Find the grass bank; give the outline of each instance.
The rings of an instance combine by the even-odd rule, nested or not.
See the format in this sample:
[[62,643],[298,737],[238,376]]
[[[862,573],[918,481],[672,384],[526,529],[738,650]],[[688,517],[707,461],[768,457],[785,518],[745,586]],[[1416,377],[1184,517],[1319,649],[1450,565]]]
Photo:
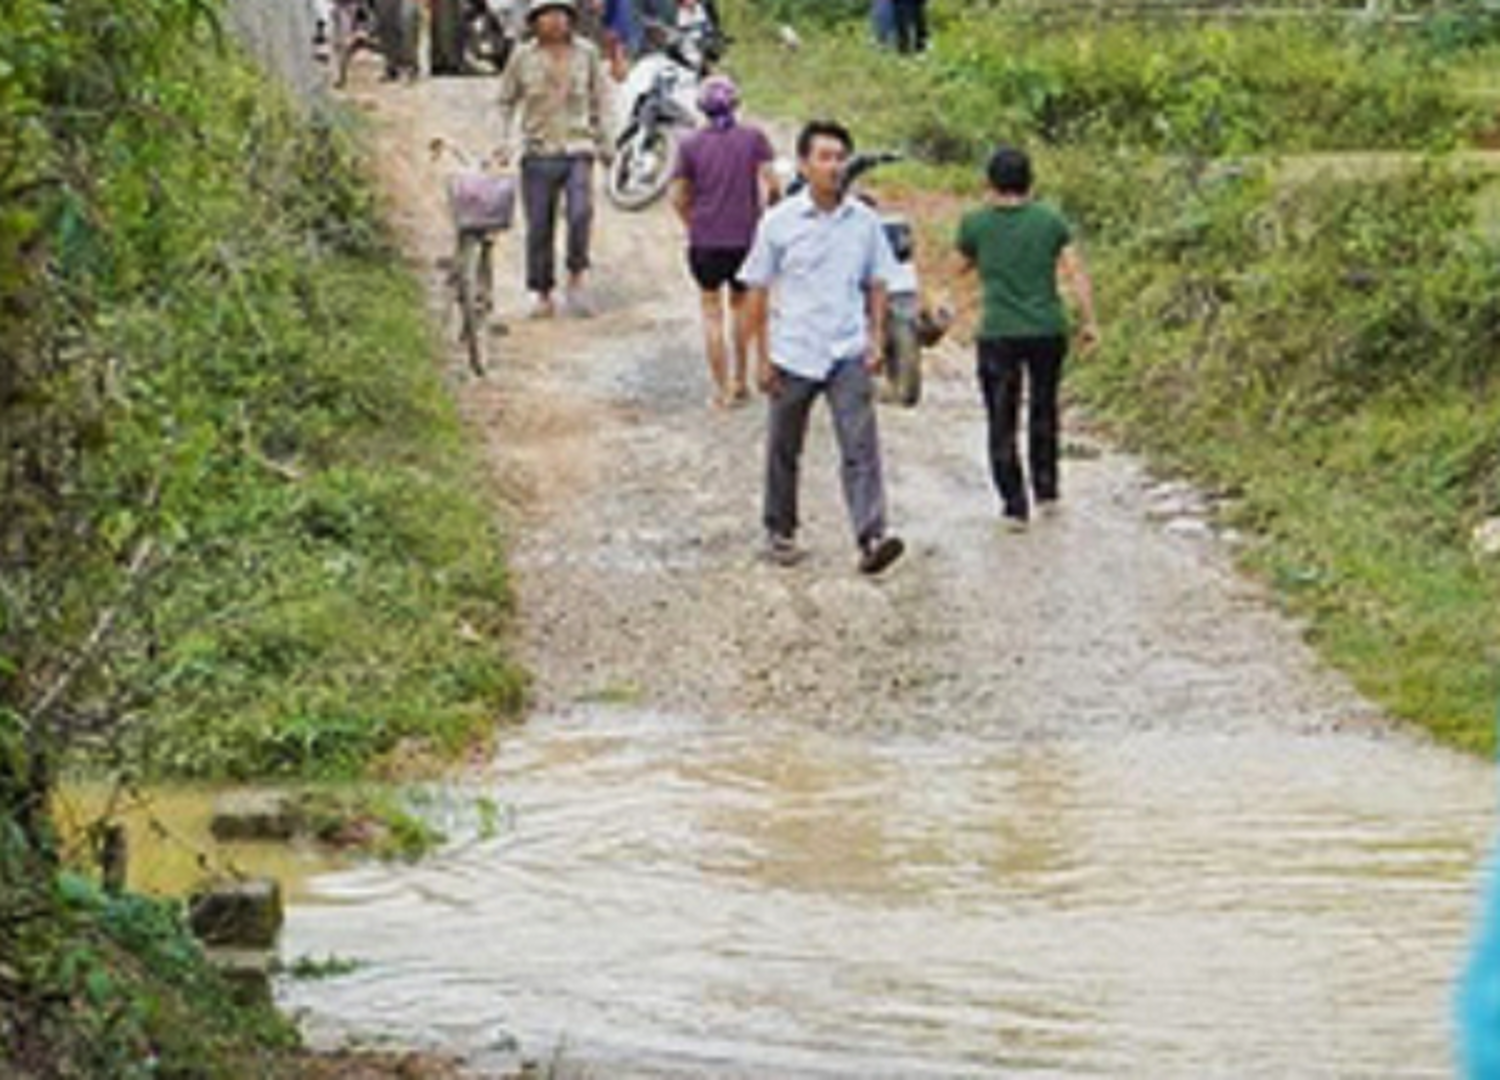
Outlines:
[[[1070,391],[1165,468],[1186,472],[1225,497],[1225,515],[1256,537],[1244,558],[1308,624],[1313,643],[1375,701],[1456,746],[1491,754],[1500,622],[1500,568],[1470,553],[1472,528],[1500,511],[1500,260],[1492,227],[1493,186],[1486,168],[1461,165],[1444,152],[1472,145],[1492,123],[1470,89],[1486,37],[1279,25],[1133,27],[1119,24],[1040,28],[973,7],[942,22],[933,55],[914,61],[872,51],[862,25],[804,26],[803,48],[791,54],[746,4],[733,7],[740,44],[733,60],[754,107],[775,116],[842,115],[865,143],[901,147],[917,162],[891,186],[944,195],[925,231],[935,277],[959,206],[976,197],[984,149],[1001,139],[1026,144],[1038,159],[1041,193],[1079,222],[1099,278],[1107,344],[1095,358],[1072,365]],[[1409,158],[1331,177],[1288,167],[1293,154],[1403,151]]]
[[352,779],[395,759],[445,759],[483,739],[520,705],[525,683],[504,646],[511,601],[494,508],[440,377],[422,295],[379,222],[356,142],[334,117],[307,112],[266,82],[225,39],[210,0],[15,0],[0,12],[0,1034],[7,1076],[268,1076],[296,1068],[290,1030],[268,1010],[234,1008],[184,932],[175,905],[105,894],[66,865],[47,816],[54,778],[76,762],[123,783],[154,777]]

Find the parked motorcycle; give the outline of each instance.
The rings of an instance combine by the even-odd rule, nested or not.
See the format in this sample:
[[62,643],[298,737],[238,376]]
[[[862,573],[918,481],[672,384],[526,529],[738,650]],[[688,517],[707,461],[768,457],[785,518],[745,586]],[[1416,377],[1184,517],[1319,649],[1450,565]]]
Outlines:
[[[944,307],[933,311],[924,305],[916,260],[915,234],[912,223],[905,215],[881,210],[873,195],[858,189],[858,182],[879,167],[901,160],[901,155],[889,152],[856,153],[845,166],[843,188],[879,212],[883,230],[898,269],[887,283],[886,339],[884,343],[884,385],[881,392],[882,400],[912,408],[920,402],[923,377],[922,350],[939,344],[952,324],[953,314]],[[789,195],[797,193],[806,182],[798,175],[784,185]]]
[[503,72],[516,45],[523,35],[525,19],[521,0],[465,0],[464,48],[466,60],[471,68],[487,68],[496,73]]
[[724,51],[726,40],[712,24],[691,32],[678,31],[653,22],[647,30],[659,45],[644,54],[633,64],[620,93],[622,116],[614,157],[607,174],[606,193],[613,204],[631,212],[647,207],[665,192],[674,173],[679,145],[685,134],[694,130],[704,122],[697,106],[698,89]]

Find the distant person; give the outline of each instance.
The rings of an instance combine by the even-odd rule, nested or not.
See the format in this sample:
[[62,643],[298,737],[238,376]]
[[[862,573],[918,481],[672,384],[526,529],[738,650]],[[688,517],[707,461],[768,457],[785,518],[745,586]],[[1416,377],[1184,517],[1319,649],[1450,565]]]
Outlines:
[[766,559],[784,567],[800,561],[804,554],[797,542],[800,465],[810,410],[819,396],[827,397],[839,446],[844,497],[859,552],[859,571],[878,575],[903,554],[904,544],[887,532],[886,503],[874,400],[873,372],[880,368],[885,329],[885,284],[897,270],[878,215],[864,203],[845,194],[842,177],[854,144],[849,131],[835,122],[809,123],[798,136],[797,153],[807,188],[781,202],[762,219],[739,279],[750,289],[750,325],[770,328],[770,359],[757,365],[761,387],[770,397],[763,521],[767,532]]
[[[774,149],[761,128],[738,122],[739,95],[733,80],[717,75],[704,82],[697,101],[709,124],[682,143],[673,190],[673,204],[688,229],[688,264],[699,288],[708,363],[715,390],[713,405],[726,407],[748,401],[748,356],[754,344],[763,363],[768,361],[765,334],[752,334],[746,320],[743,285],[737,280],[765,207],[780,194],[773,167]],[[730,370],[725,330],[727,292],[732,326],[733,366]]]
[[892,0],[893,6],[894,31],[897,47],[901,53],[911,54],[923,52],[927,48],[929,35],[927,17],[927,0]]
[[403,77],[414,81],[419,74],[418,55],[418,44],[420,33],[420,14],[416,0],[376,0],[375,11],[376,33],[384,63],[384,81],[395,81]]
[[434,76],[460,75],[465,73],[465,53],[463,7],[463,0],[430,0],[428,41],[429,59],[429,73]]
[[559,203],[565,201],[567,232],[567,308],[577,316],[593,313],[585,288],[593,219],[593,175],[595,158],[608,158],[611,148],[606,125],[607,110],[605,77],[598,49],[575,33],[578,10],[575,0],[532,0],[526,17],[533,36],[516,50],[501,79],[499,95],[503,148],[510,154],[518,115],[521,129],[521,180],[527,230],[526,253],[527,288],[535,295],[532,317],[549,318],[556,314],[556,231]]
[[[978,374],[988,418],[989,453],[992,478],[1002,502],[1004,520],[1014,531],[1025,528],[1034,507],[1045,511],[1054,507],[1059,497],[1060,418],[1059,389],[1068,344],[1068,320],[1059,290],[1059,280],[1065,281],[1081,309],[1080,346],[1088,350],[1099,338],[1090,279],[1069,225],[1057,211],[1032,199],[1032,165],[1024,151],[1004,146],[995,152],[988,166],[989,204],[963,217],[956,246],[970,267],[977,269],[982,283],[983,313],[978,335]],[[1029,397],[1028,436],[1029,490],[1018,447],[1018,423],[1023,390]]]
[[605,55],[613,78],[617,81],[623,81],[627,77],[630,60],[640,51],[643,38],[643,28],[634,0],[605,0],[603,11],[603,21],[605,36]]
[[895,0],[873,0],[871,11],[871,29],[876,42],[883,47],[893,47],[896,43],[896,29]]

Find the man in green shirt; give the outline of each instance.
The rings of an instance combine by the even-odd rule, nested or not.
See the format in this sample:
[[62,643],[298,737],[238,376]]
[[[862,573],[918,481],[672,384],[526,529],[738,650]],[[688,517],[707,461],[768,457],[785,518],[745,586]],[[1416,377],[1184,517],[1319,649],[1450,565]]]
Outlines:
[[[1081,312],[1080,347],[1087,350],[1099,340],[1090,279],[1067,222],[1055,210],[1032,199],[1032,166],[1021,150],[1004,146],[996,151],[987,167],[990,190],[987,205],[964,216],[956,244],[970,267],[979,272],[983,294],[983,317],[977,337],[979,379],[988,416],[990,465],[1007,526],[1018,532],[1027,526],[1034,502],[1038,510],[1051,510],[1059,497],[1058,466],[1060,443],[1059,390],[1064,359],[1068,350],[1068,320],[1059,289],[1060,278],[1075,296]],[[1017,443],[1020,406],[1024,388],[1029,394],[1028,427],[1029,490]]]

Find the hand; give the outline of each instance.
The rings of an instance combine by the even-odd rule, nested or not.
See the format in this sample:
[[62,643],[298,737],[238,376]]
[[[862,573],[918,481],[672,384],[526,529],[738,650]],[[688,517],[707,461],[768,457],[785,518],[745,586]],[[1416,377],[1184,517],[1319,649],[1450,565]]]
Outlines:
[[1083,324],[1078,333],[1078,347],[1080,352],[1085,354],[1091,352],[1099,345],[1101,338],[1100,330],[1096,322],[1089,320]]
[[498,148],[492,152],[491,159],[492,166],[496,169],[502,170],[510,168],[512,163],[512,156],[509,150],[504,148]]
[[756,379],[757,385],[761,392],[770,397],[777,396],[781,389],[781,379],[775,366],[767,361],[762,360],[757,362],[756,371]]
[[[879,374],[885,369],[885,357],[884,350],[878,346],[872,346],[867,353],[865,360],[865,369],[872,374]],[[883,333],[879,338],[883,340]]]

